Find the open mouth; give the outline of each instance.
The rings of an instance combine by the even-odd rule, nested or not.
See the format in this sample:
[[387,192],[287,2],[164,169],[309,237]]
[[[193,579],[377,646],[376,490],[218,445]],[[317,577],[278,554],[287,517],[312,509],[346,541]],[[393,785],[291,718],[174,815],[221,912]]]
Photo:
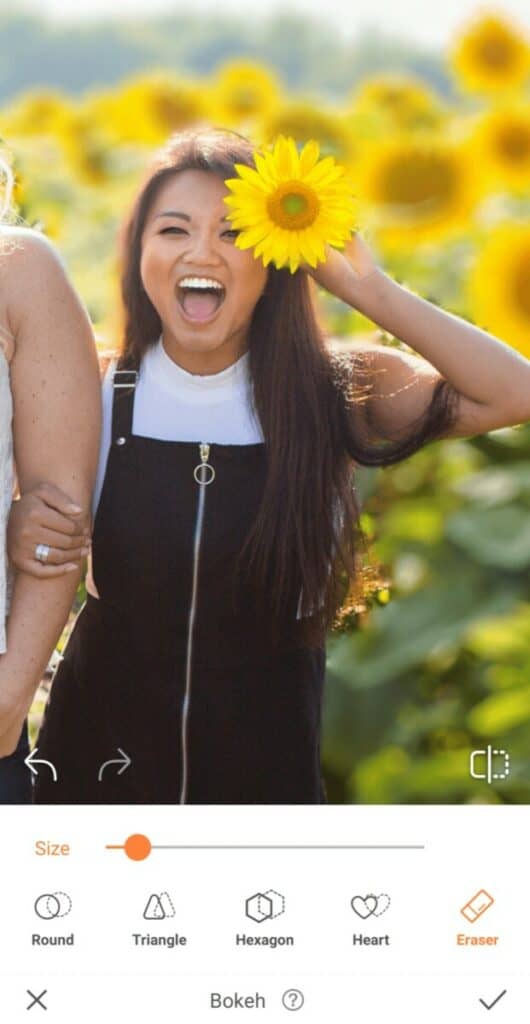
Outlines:
[[222,305],[226,296],[226,289],[220,284],[203,285],[179,284],[177,288],[177,299],[181,310],[185,319],[191,322],[206,323],[213,319]]

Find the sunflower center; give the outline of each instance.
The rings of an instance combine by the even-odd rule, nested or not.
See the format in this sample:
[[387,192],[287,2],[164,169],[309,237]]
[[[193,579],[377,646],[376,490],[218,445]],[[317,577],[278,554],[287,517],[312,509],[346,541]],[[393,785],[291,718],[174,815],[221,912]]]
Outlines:
[[381,105],[393,110],[396,111],[407,108],[407,98],[402,91],[395,89],[391,90],[389,89],[381,94]]
[[516,304],[523,315],[530,323],[530,247],[523,255],[516,270],[513,281],[513,288],[512,293]]
[[455,168],[449,160],[445,160],[436,154],[414,152],[413,154],[398,154],[384,168],[380,177],[378,191],[382,203],[405,207],[407,212],[425,212],[422,207],[429,207],[429,211],[445,206],[455,194]]
[[498,148],[502,156],[514,163],[524,160],[530,156],[530,128],[522,125],[513,125],[505,128],[499,135],[498,142]]
[[502,71],[510,67],[513,62],[513,47],[509,39],[498,36],[492,36],[482,39],[479,43],[477,49],[477,55],[480,62],[494,70]]
[[255,111],[257,104],[257,98],[255,89],[251,86],[240,85],[234,92],[231,98],[231,105],[237,112],[243,114]]
[[191,95],[182,93],[178,97],[174,94],[159,92],[151,97],[151,107],[155,117],[168,131],[180,128],[187,124],[194,116],[198,116],[199,104]]
[[288,230],[300,230],[311,226],[317,218],[320,208],[320,202],[314,191],[303,183],[296,180],[283,182],[267,200],[267,207],[269,215],[276,225]]

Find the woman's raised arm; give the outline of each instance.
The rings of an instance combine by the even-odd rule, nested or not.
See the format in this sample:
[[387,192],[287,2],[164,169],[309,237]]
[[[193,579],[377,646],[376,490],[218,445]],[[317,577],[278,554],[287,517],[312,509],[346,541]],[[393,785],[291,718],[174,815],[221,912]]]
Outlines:
[[446,381],[454,393],[456,410],[444,437],[467,437],[504,427],[524,423],[530,420],[530,361],[509,345],[477,326],[414,294],[384,273],[360,235],[355,235],[341,252],[328,247],[327,260],[315,269],[305,267],[315,281],[413,349],[421,357],[387,346],[368,346],[364,355],[365,367],[371,371],[373,392],[370,402],[370,418],[376,434],[391,438],[406,437],[425,416],[441,381]]
[[[14,452],[21,495],[46,482],[61,488],[80,508],[88,521],[96,469],[100,429],[100,382],[95,344],[89,319],[55,250],[46,239],[31,230],[15,228],[8,234],[12,244],[3,262],[3,278],[8,298],[9,326],[16,340],[15,354],[10,367],[14,407]],[[7,634],[7,652],[0,660],[0,757],[13,751],[25,716],[54,647],[67,619],[80,577],[80,569],[54,578],[38,578],[19,571],[15,578]]]

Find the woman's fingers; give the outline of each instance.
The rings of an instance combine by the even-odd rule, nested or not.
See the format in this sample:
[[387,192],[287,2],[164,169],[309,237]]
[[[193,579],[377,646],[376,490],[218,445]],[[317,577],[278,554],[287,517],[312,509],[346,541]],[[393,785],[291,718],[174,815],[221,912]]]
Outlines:
[[17,566],[18,569],[35,577],[43,579],[57,577],[70,572],[79,571],[80,567],[80,563],[69,562],[61,565],[47,564],[41,564],[40,562],[29,559],[22,559]]
[[[64,497],[58,488],[45,484],[24,495],[12,505],[8,526],[8,551],[15,568],[37,576],[58,575],[57,567],[64,567],[82,559],[88,552],[90,541],[87,522],[87,533],[83,532],[83,522],[76,517],[72,518],[48,505],[44,499],[55,500],[65,508]],[[35,557],[37,544],[45,544],[51,548],[47,560],[54,568],[48,575],[37,571],[42,564]]]
[[35,501],[35,518],[40,517],[41,525],[72,535],[87,535],[89,531],[88,515],[64,492],[53,484],[47,483],[41,483],[30,493]]
[[44,482],[39,485],[31,492],[45,503],[64,515],[82,515],[82,508],[76,503],[64,492],[59,488],[52,484]]
[[33,494],[19,500],[23,501],[28,499],[28,506],[26,510],[26,524],[28,528],[52,530],[63,535],[75,539],[79,542],[88,534],[88,526],[50,507]]
[[78,548],[67,551],[47,544],[48,550],[47,556],[44,563],[35,557],[35,550],[26,552],[28,558],[40,565],[48,565],[63,566],[67,564],[77,562],[78,564],[88,555],[89,547]]
[[[71,536],[43,527],[38,528],[38,539],[35,543],[44,544],[54,548],[58,549],[66,555],[70,553],[74,556],[74,552],[82,551],[86,554],[90,546],[90,538],[78,534]],[[27,537],[30,543],[36,538],[37,532],[35,532],[35,536]]]

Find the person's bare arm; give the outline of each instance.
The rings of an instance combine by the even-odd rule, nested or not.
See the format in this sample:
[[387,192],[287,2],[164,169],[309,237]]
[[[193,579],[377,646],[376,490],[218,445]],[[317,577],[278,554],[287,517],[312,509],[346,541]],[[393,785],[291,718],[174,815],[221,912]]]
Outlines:
[[[16,339],[16,349],[10,369],[14,403],[14,450],[21,495],[45,482],[55,484],[80,506],[88,521],[96,470],[101,418],[99,374],[94,340],[88,316],[75,292],[53,247],[35,232],[17,230],[17,248],[9,254],[8,286],[10,327]],[[7,653],[0,658],[0,755],[12,752],[25,716],[54,647],[66,621],[80,577],[79,569],[53,579],[40,579],[19,571],[16,576],[7,633]]]
[[326,246],[326,260],[315,269],[303,265],[316,282],[412,349],[412,353],[388,346],[369,346],[362,360],[365,368],[372,371],[373,389],[369,412],[372,428],[381,437],[400,439],[407,436],[428,410],[439,382],[445,381],[456,400],[452,424],[443,436],[454,438],[473,436],[504,427],[527,423],[530,419],[530,361],[510,345],[465,319],[449,312],[413,293],[385,274],[361,236],[356,232],[342,252]]
[[512,347],[475,325],[424,300],[389,278],[380,270],[357,286],[357,308],[416,351],[412,353],[389,346],[377,345],[371,346],[370,364],[374,371],[374,396],[370,403],[370,413],[380,435],[395,438],[407,434],[413,425],[425,412],[432,398],[434,388],[440,379],[446,379],[457,394],[457,412],[453,425],[445,436],[453,438],[468,437],[505,427],[527,422],[530,418],[530,361]]

